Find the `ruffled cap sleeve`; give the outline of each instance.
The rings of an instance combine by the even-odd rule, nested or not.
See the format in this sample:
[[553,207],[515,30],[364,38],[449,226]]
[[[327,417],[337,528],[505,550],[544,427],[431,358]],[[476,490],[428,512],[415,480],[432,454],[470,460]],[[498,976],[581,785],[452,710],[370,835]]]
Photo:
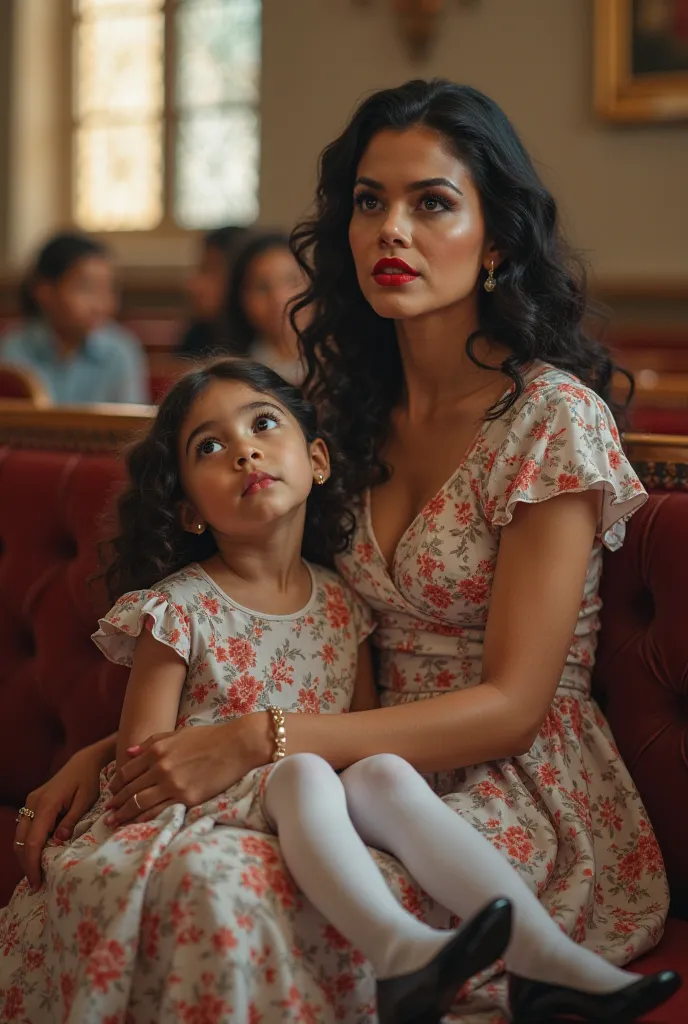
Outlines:
[[92,635],[92,639],[109,660],[116,663],[131,666],[137,640],[144,628],[149,629],[155,638],[173,649],[188,665],[190,652],[190,619],[183,605],[174,603],[169,596],[154,590],[129,592],[119,598],[107,615],[99,620],[99,629]]
[[615,550],[622,545],[625,533],[625,523],[648,497],[621,446],[617,427],[607,406],[594,392],[563,373],[561,381],[535,381],[528,386],[503,442],[488,458],[488,470],[483,490],[482,503],[486,520],[492,528],[503,527],[510,522],[517,502],[537,503],[564,493],[575,493],[595,489],[601,494],[597,534],[608,549]]

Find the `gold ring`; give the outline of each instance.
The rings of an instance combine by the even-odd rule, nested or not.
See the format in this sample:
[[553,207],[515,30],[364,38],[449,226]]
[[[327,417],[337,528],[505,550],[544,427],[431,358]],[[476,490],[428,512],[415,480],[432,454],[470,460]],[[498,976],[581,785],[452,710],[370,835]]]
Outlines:
[[133,798],[134,802],[139,811],[143,810],[139,803],[138,798],[136,792],[133,796]]
[[15,839],[14,845],[16,846],[23,847],[26,845],[25,842],[17,841]]
[[22,806],[19,810],[19,816],[23,816],[32,819],[35,817],[35,812],[26,806]]

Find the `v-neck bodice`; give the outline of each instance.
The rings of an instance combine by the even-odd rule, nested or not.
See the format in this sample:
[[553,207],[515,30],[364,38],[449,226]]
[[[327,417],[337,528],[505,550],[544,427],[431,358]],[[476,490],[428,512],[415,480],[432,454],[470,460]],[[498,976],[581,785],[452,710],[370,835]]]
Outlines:
[[[501,418],[484,423],[458,467],[403,532],[389,567],[376,540],[372,523],[369,492],[363,495],[357,511],[357,526],[351,549],[339,558],[338,567],[374,609],[378,623],[374,641],[383,653],[380,680],[383,690],[415,695],[471,685],[481,680],[483,638],[502,528],[509,522],[516,502],[540,502],[562,492],[600,488],[602,495],[599,538],[612,548],[622,543],[624,526],[620,520],[641,504],[645,494],[623,453],[612,417],[601,399],[569,374],[541,363],[533,372],[523,394]],[[588,688],[597,624],[601,546],[597,543],[592,552],[578,623],[564,675],[571,686]]]
[[[401,534],[389,562],[387,560],[377,539],[373,522],[372,499],[371,490],[367,489],[363,497],[368,530],[372,542],[387,568],[389,575],[393,577],[397,554],[407,534],[411,533],[418,522],[427,512],[440,495],[450,489],[455,478],[461,471],[466,463],[471,457],[476,446],[480,444],[484,436],[494,421],[488,420],[483,420],[475,432],[460,461],[439,489],[421,508]],[[538,376],[547,370],[547,365],[537,359],[524,371],[524,380],[528,385]],[[496,404],[504,400],[515,389],[512,383],[499,397]]]

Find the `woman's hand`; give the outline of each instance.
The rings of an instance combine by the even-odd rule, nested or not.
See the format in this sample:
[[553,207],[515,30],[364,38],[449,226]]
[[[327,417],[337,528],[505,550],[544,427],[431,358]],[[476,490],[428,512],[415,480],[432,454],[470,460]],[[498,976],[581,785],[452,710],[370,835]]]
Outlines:
[[127,751],[132,759],[117,771],[110,784],[113,796],[106,807],[111,811],[105,822],[112,827],[131,822],[143,822],[151,820],[172,804],[181,803],[188,807],[196,806],[218,795],[239,780],[252,769],[268,762],[272,753],[271,729],[267,713],[256,713],[218,725],[192,727],[152,736],[142,744]]
[[[109,737],[78,752],[45,784],[32,792],[26,797],[25,806],[34,812],[34,818],[21,816],[16,830],[14,850],[34,892],[42,885],[41,856],[49,834],[54,831],[55,837],[63,841],[71,838],[75,826],[79,820],[95,803],[99,794],[99,779],[100,771],[114,755],[114,737]],[[59,826],[54,828],[61,815]]]

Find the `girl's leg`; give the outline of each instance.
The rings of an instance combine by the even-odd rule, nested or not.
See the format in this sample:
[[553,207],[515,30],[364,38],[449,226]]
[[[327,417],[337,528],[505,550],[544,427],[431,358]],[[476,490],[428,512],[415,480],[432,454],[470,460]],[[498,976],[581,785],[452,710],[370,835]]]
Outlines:
[[413,972],[427,964],[451,939],[455,933],[433,929],[404,910],[394,897],[366,847],[352,825],[340,779],[327,763],[315,755],[301,754],[288,757],[276,764],[268,780],[265,799],[266,810],[275,825],[284,859],[299,888],[330,922],[371,961],[379,980]]
[[489,901],[501,895],[511,901],[514,915],[511,939],[505,957],[508,970],[520,976],[595,993],[607,993],[632,984],[639,976],[611,965],[600,956],[576,944],[564,934],[513,867],[488,840],[436,796],[424,780],[408,763],[394,755],[384,754],[369,758],[350,767],[341,776],[351,818],[359,835],[369,845],[388,851],[399,859],[415,879],[433,898],[462,918],[469,917]]

